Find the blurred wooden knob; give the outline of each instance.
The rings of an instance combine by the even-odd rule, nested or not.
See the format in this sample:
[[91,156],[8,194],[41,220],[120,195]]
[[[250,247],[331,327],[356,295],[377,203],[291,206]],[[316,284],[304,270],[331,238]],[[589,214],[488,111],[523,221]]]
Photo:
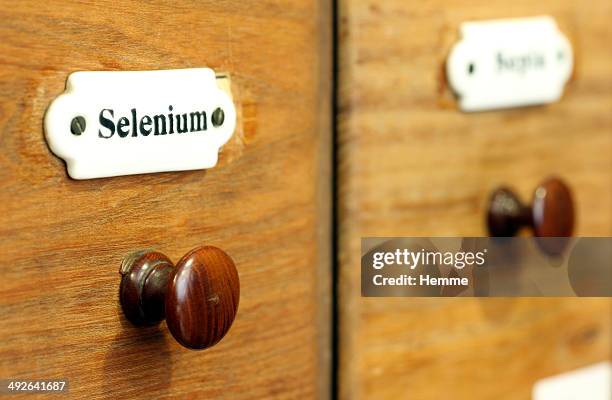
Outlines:
[[191,349],[205,349],[219,342],[229,330],[237,313],[240,292],[238,274],[232,259],[222,250],[212,246],[201,246],[189,252],[174,266],[165,255],[154,251],[144,251],[133,253],[124,260],[121,270],[122,276],[120,291],[120,300],[125,315],[134,325],[155,325],[165,318],[170,331],[177,341],[184,346]]
[[[501,237],[507,237],[514,236],[522,227],[528,227],[532,229],[535,236],[540,238],[553,237],[570,237],[573,231],[574,223],[574,207],[570,189],[564,182],[557,178],[549,178],[540,184],[534,192],[531,206],[523,205],[514,192],[504,187],[498,189],[492,193],[490,200],[487,219],[490,236]],[[561,246],[565,241],[542,240],[538,242],[543,249],[551,254],[559,254],[562,250]]]

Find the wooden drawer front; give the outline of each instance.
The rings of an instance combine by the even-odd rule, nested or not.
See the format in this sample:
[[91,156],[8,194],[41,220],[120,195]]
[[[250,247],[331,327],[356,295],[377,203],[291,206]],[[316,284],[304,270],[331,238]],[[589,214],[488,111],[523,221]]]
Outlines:
[[[612,63],[610,22],[612,7],[609,1],[594,1],[588,7],[572,1],[478,1],[453,4],[441,1],[426,2],[341,0],[339,15],[340,86],[339,145],[339,233],[340,343],[339,383],[341,398],[488,399],[529,399],[533,382],[542,377],[609,358],[611,342],[610,299],[365,299],[360,297],[360,238],[370,236],[486,236],[484,221],[489,193],[500,184],[512,185],[523,198],[529,198],[539,181],[550,175],[559,175],[571,185],[577,204],[577,236],[608,236],[612,234]],[[445,81],[443,68],[448,52],[457,39],[459,23],[468,20],[545,15],[553,15],[575,48],[575,70],[561,102],[547,106],[472,114],[461,113]]]
[[[72,398],[161,398],[170,397],[211,398],[306,398],[327,393],[327,314],[329,275],[329,112],[329,9],[316,1],[298,0],[283,5],[261,1],[98,2],[3,2],[0,15],[0,268],[4,276],[0,285],[0,378],[69,378]],[[237,132],[221,152],[219,165],[212,170],[142,175],[82,181],[68,179],[63,162],[51,154],[43,138],[42,123],[47,104],[63,90],[68,73],[80,70],[143,70],[207,66],[231,74],[234,99],[240,115]],[[237,263],[242,293],[237,317],[227,336],[216,346],[203,352],[188,351],[175,342],[164,324],[154,328],[134,328],[125,320],[118,305],[119,267],[122,258],[133,249],[154,248],[177,260],[190,249],[204,243],[222,247]]]

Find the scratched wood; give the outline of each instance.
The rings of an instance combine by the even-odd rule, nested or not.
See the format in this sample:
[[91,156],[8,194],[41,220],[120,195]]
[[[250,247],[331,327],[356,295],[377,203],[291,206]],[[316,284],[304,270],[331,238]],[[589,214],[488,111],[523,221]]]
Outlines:
[[[0,378],[69,378],[72,398],[298,398],[327,397],[329,389],[329,313],[330,101],[330,5],[322,1],[295,0],[281,4],[269,1],[180,1],[0,2],[0,207],[0,316]],[[67,177],[64,163],[50,152],[43,137],[42,122],[47,105],[63,90],[68,73],[79,70],[144,70],[205,66],[231,74],[233,93],[240,116],[236,135],[220,154],[220,164],[212,170],[130,176],[77,182]],[[130,250],[154,247],[175,261],[199,244],[210,244],[224,249],[234,260],[239,270],[241,299],[237,317],[227,336],[217,346],[202,352],[188,351],[173,340],[164,323],[156,328],[134,328],[122,317],[118,299],[120,261]]]
[[[550,175],[559,175],[570,184],[577,202],[577,235],[611,236],[612,228],[612,55],[610,51],[612,4],[606,0],[583,3],[571,1],[485,0],[453,2],[438,0],[428,2],[339,0],[338,212],[339,216],[339,386],[341,399],[529,399],[533,382],[543,377],[611,358],[611,304],[609,299],[364,299],[360,297],[360,236],[440,236],[485,235],[484,216],[489,193],[501,183],[512,186],[527,200],[539,181]],[[460,112],[442,74],[445,59],[458,34],[459,23],[465,20],[544,15],[553,15],[575,48],[575,71],[562,100],[553,105],[467,115]]]

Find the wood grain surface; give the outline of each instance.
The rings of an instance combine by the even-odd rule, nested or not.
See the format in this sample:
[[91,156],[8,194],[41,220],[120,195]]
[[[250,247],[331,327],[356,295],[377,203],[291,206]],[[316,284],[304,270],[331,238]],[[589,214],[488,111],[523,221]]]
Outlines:
[[[339,0],[339,61],[338,180],[340,332],[339,386],[341,399],[529,399],[533,383],[540,378],[611,358],[611,304],[609,299],[494,299],[360,298],[360,238],[370,236],[486,236],[486,207],[490,192],[502,184],[516,189],[521,198],[528,199],[539,182],[551,175],[561,176],[572,188],[576,204],[576,235],[612,236],[612,55],[610,51],[612,2],[599,0],[586,4],[572,1],[485,0],[452,2],[437,0],[428,2]],[[457,37],[460,23],[468,20],[545,15],[553,15],[575,49],[575,70],[561,102],[545,106],[471,114],[461,113],[443,75],[445,59]]]
[[[69,378],[72,398],[211,398],[248,399],[328,397],[329,356],[330,212],[330,5],[323,1],[181,1],[40,1],[0,2],[0,272],[0,378]],[[208,66],[231,75],[233,96],[240,114],[237,132],[221,152],[219,165],[211,170],[155,174],[82,181],[68,179],[63,162],[51,154],[43,137],[42,122],[47,105],[63,91],[68,73],[80,70],[143,70]],[[120,263],[125,255],[138,248],[155,248],[175,260],[202,243],[224,249],[235,260],[241,283],[240,310],[224,341],[203,352],[185,350],[171,336],[164,324],[154,328],[133,328],[122,315],[118,299]]]

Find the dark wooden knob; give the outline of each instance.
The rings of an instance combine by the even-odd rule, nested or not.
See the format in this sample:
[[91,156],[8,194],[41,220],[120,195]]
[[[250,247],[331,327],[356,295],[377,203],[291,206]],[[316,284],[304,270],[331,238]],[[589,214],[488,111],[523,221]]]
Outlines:
[[140,326],[157,324],[165,318],[170,331],[177,341],[184,346],[191,349],[205,349],[219,342],[229,330],[237,313],[240,292],[238,274],[232,259],[222,250],[212,246],[201,246],[189,252],[174,266],[165,255],[154,251],[139,251],[127,256],[121,267],[122,279],[120,289],[120,300],[125,316],[134,324]]
[[[531,206],[522,204],[514,192],[507,188],[503,187],[496,190],[491,195],[487,219],[490,236],[501,237],[515,236],[520,229],[526,227],[531,228],[537,238],[556,237],[566,238],[572,235],[574,223],[574,207],[571,192],[567,185],[558,178],[549,178],[543,182],[535,189]],[[559,254],[562,250],[564,241],[542,240],[538,242],[542,248],[551,254]]]

